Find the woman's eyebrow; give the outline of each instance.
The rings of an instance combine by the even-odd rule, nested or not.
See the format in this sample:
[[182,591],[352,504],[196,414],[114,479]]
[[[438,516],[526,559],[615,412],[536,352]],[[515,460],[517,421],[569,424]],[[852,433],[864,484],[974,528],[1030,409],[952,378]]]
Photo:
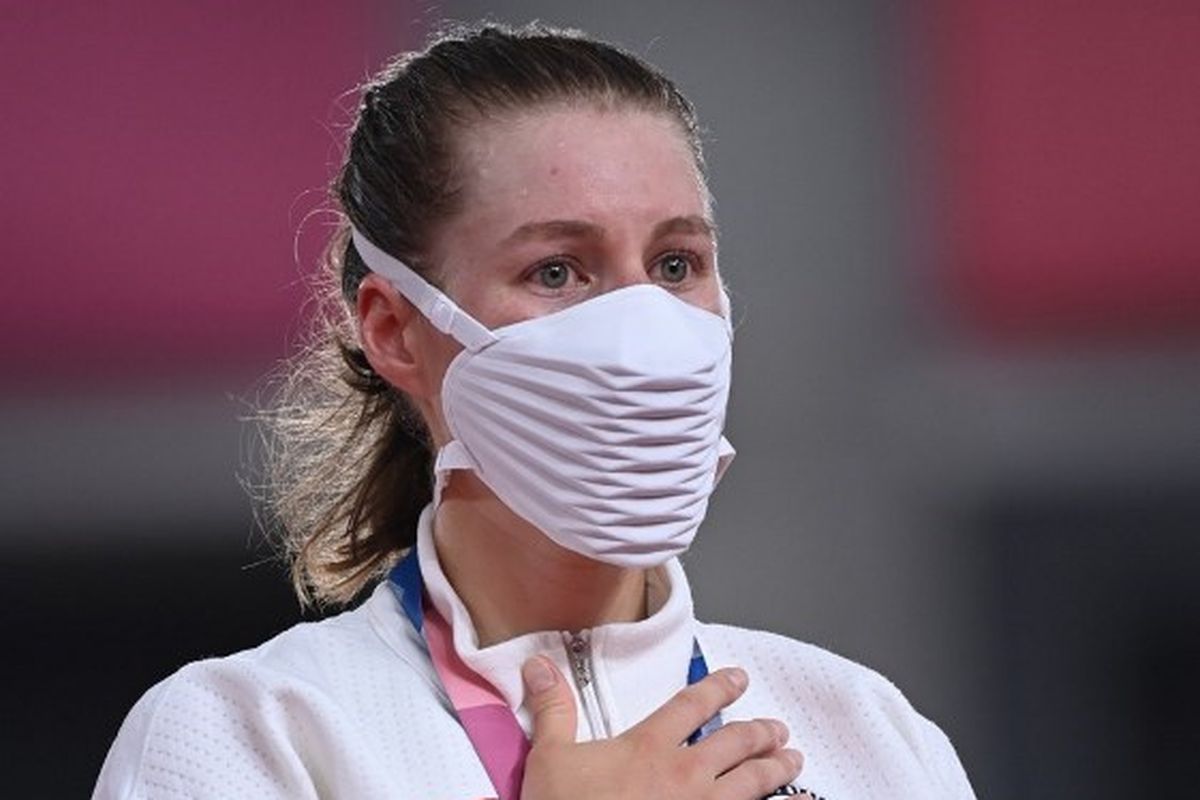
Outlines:
[[665,220],[657,225],[654,230],[654,237],[659,237],[672,234],[694,234],[706,236],[711,240],[716,241],[717,230],[714,221],[703,216],[695,215],[676,217]]
[[[583,239],[601,239],[604,235],[604,227],[582,220],[565,219],[537,221],[522,224],[504,239],[503,244],[511,244],[543,239],[562,239],[566,238]],[[675,234],[703,235],[711,240],[716,241],[717,231],[714,221],[704,216],[694,215],[669,218],[657,224],[653,231],[654,238]]]
[[589,222],[578,220],[548,220],[527,223],[518,227],[504,240],[504,244],[517,243],[540,239],[585,238],[599,239],[603,237],[605,231],[602,227]]

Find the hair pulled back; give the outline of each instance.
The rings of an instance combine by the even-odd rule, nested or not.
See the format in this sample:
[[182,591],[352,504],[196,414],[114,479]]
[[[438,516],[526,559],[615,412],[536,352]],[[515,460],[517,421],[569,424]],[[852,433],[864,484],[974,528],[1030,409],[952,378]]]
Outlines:
[[351,601],[415,542],[417,519],[432,496],[432,452],[425,425],[405,396],[375,373],[358,344],[354,304],[358,286],[368,270],[350,242],[350,225],[436,284],[436,264],[428,263],[431,242],[441,222],[458,212],[462,186],[456,163],[457,136],[472,125],[507,114],[568,103],[659,112],[675,120],[703,170],[700,140],[692,106],[669,79],[637,57],[577,32],[532,25],[518,29],[489,24],[434,35],[423,51],[399,55],[364,87],[342,165],[331,189],[340,220],[324,254],[318,279],[314,326],[305,349],[284,365],[279,393],[258,418],[264,424],[266,521],[283,545],[298,596],[305,604],[338,605]]

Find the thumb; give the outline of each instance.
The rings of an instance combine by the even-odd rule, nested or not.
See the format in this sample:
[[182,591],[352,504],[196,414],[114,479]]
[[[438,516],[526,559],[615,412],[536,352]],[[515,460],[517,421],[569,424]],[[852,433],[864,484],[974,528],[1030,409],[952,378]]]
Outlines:
[[522,676],[525,687],[524,706],[532,714],[533,727],[531,739],[534,745],[544,742],[559,742],[574,743],[576,732],[576,708],[571,690],[557,667],[548,659],[542,656],[536,656],[527,660],[522,667]]

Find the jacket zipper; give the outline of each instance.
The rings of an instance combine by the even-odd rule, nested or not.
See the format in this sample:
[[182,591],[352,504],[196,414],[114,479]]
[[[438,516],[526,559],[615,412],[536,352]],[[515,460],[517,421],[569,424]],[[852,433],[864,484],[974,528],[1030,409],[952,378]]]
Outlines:
[[564,632],[563,636],[568,658],[578,693],[582,702],[584,716],[587,722],[593,740],[611,736],[606,718],[601,709],[594,682],[592,658],[589,636],[587,630],[574,634]]

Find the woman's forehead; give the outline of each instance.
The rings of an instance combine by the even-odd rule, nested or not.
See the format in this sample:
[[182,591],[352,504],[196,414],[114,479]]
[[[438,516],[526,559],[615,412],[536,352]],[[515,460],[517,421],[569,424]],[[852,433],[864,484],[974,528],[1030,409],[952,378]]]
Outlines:
[[569,207],[578,212],[618,212],[644,206],[668,206],[672,216],[707,215],[707,191],[687,139],[677,123],[666,114],[641,110],[568,106],[534,110],[482,121],[464,133],[460,164],[464,211],[492,207],[497,211],[542,216]]

